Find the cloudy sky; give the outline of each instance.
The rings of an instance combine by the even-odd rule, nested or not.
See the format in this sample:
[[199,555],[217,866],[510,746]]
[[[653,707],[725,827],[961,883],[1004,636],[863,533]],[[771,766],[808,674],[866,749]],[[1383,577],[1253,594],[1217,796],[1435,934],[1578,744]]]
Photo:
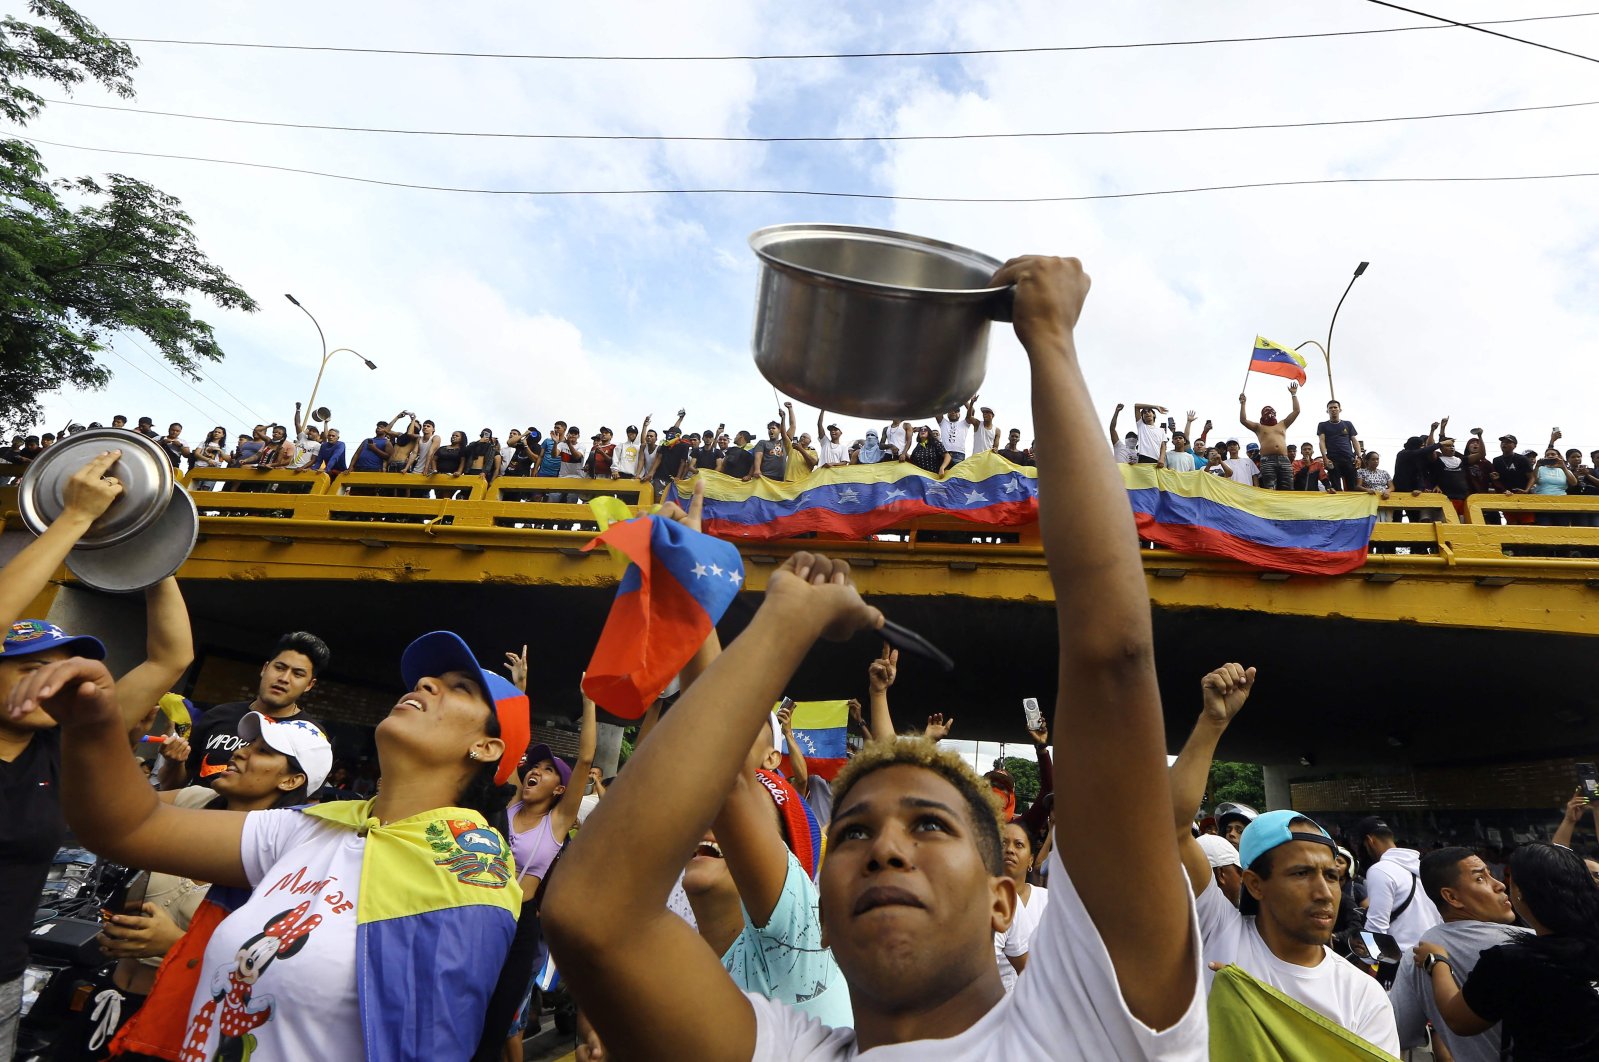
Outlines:
[[[229,356],[190,389],[125,340],[108,391],[50,398],[49,427],[123,413],[199,428],[287,418],[309,392],[320,352],[314,328],[281,294],[292,291],[321,320],[331,346],[351,346],[380,365],[375,373],[338,354],[319,395],[349,433],[405,406],[466,432],[564,420],[615,427],[688,407],[688,427],[762,425],[774,400],[748,355],[756,271],[746,236],[765,224],[814,219],[901,229],[973,247],[1001,259],[1029,251],[1080,256],[1096,280],[1079,341],[1103,420],[1118,400],[1196,409],[1231,434],[1248,351],[1257,331],[1290,345],[1325,336],[1331,311],[1358,260],[1373,263],[1344,306],[1335,336],[1335,379],[1348,416],[1383,453],[1442,414],[1541,446],[1551,424],[1584,449],[1599,447],[1591,352],[1595,344],[1596,178],[1507,183],[1323,185],[1063,203],[971,204],[818,199],[784,195],[527,197],[404,190],[259,169],[44,147],[53,175],[127,172],[182,198],[204,249],[262,303],[255,315],[202,308]],[[952,57],[698,62],[566,62],[137,44],[136,108],[262,121],[484,132],[756,137],[1041,132],[1345,120],[1599,100],[1593,64],[1460,28],[1284,41]],[[1593,172],[1597,107],[1435,120],[1256,131],[852,144],[746,144],[405,136],[263,127],[52,105],[29,133],[64,144],[227,159],[415,183],[499,189],[792,188],[935,197],[1077,196],[1278,180]],[[112,36],[469,52],[680,55],[1014,48],[1333,32],[1426,24],[1370,3],[1152,2],[1136,5],[983,0],[897,4],[691,0],[578,5],[475,2],[442,19],[435,4],[83,0],[79,7]],[[1006,328],[997,328],[982,398],[1030,435],[1023,356]],[[1569,14],[1591,7],[1568,0],[1433,0],[1461,20]],[[1599,16],[1499,26],[1504,31],[1599,55]],[[1308,409],[1324,404],[1328,381],[1313,350]],[[1272,377],[1253,378],[1250,404],[1285,397]],[[916,372],[917,351],[882,351]],[[85,88],[76,103],[123,103]]]

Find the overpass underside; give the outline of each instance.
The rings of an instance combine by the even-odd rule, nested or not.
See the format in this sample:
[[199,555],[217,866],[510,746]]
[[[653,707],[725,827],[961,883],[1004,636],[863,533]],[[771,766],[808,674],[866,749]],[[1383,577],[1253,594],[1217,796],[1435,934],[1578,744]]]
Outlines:
[[[1261,669],[1259,690],[1220,750],[1222,757],[1337,771],[1578,754],[1599,747],[1599,528],[1510,526],[1459,521],[1441,498],[1404,499],[1417,522],[1380,523],[1364,568],[1335,577],[1282,576],[1214,558],[1144,551],[1169,745],[1180,746],[1198,709],[1198,679],[1216,665],[1233,659]],[[590,481],[462,480],[345,476],[332,486],[322,476],[213,471],[189,484],[202,513],[200,542],[180,575],[202,654],[254,660],[285,629],[314,629],[334,647],[336,678],[359,691],[372,722],[398,692],[398,651],[415,635],[439,627],[459,631],[487,663],[527,643],[535,711],[551,718],[576,714],[576,683],[603,625],[622,567],[602,552],[582,553],[596,526],[586,506],[527,500],[530,487],[584,494],[613,493],[614,486]],[[956,660],[953,674],[903,655],[891,701],[902,729],[936,711],[957,717],[956,737],[1024,741],[1020,700],[1033,695],[1048,704],[1057,694],[1054,596],[1035,527],[995,529],[924,518],[868,541],[791,540],[743,545],[747,591],[720,627],[725,641],[741,630],[775,566],[793,550],[821,548],[852,561],[859,587],[891,617],[924,635]],[[866,697],[865,668],[878,646],[864,638],[848,645],[819,644],[791,684],[796,698]],[[134,604],[75,589],[56,605],[80,621],[102,615],[125,627],[139,620]],[[647,506],[650,488],[633,483],[625,500]],[[1516,499],[1528,511],[1551,509],[1542,499]]]

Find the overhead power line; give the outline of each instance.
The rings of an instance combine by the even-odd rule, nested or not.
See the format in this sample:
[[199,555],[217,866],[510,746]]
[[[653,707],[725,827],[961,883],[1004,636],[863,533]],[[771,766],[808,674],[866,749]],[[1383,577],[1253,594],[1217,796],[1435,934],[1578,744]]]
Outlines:
[[145,370],[137,363],[120,352],[112,345],[107,345],[104,349],[161,388],[205,419],[209,419],[216,415],[217,409],[209,412],[198,407],[191,401],[169,387],[161,380]]
[[738,136],[538,133],[355,126],[241,118],[168,111],[49,98],[46,104],[199,121],[260,127],[410,136],[557,141],[756,143],[765,144],[959,141],[1039,138],[1059,138],[1250,131],[1366,125],[1487,116],[1599,106],[1599,100],[1396,116],[1290,122],[1272,122],[1223,125],[950,134],[921,134],[797,136]]
[[1484,26],[1590,17],[1599,12],[1584,12],[1461,23],[1255,36],[1075,45],[927,50],[812,53],[661,55],[512,53],[265,43],[261,42],[124,37],[112,38],[122,43],[353,54],[585,62],[674,62],[765,61],[952,57],[986,55],[1035,54],[1195,46],[1329,38]]
[[660,196],[704,197],[713,196],[788,196],[859,200],[972,204],[1022,204],[1116,200],[1264,188],[1359,184],[1485,183],[1553,180],[1599,176],[1599,171],[1581,172],[1472,176],[1354,177],[1245,182],[1126,192],[1014,197],[922,196],[807,189],[710,187],[692,188],[571,189],[511,189],[434,185],[328,172],[257,162],[67,144],[12,133],[16,138],[33,144],[98,153],[207,163],[283,172],[386,187],[459,194],[553,198]]
[[1485,28],[1486,25],[1503,23],[1468,23],[1420,11],[1383,0],[1367,0],[1376,5],[1445,23],[1450,27],[1470,29],[1511,41],[1550,51],[1591,62],[1599,63],[1599,58],[1556,47],[1551,45],[1514,36]]
[[230,418],[247,419],[249,414],[254,414],[258,423],[264,419],[246,403],[239,399],[213,378],[201,381],[216,384],[248,413],[241,412],[238,407],[230,407],[202,391],[188,378],[179,373],[164,359],[157,356],[141,343],[128,330],[119,330],[119,334],[138,349],[151,361],[209,403],[217,410],[224,412]]

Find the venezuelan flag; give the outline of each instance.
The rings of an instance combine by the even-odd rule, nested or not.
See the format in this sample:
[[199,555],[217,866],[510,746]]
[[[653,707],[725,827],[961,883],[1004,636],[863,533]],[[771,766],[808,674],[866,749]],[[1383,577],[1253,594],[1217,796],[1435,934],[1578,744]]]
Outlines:
[[806,760],[807,770],[831,782],[847,758],[848,701],[844,700],[796,702],[792,719],[792,725],[795,742]]
[[1393,1059],[1391,1055],[1277,989],[1250,976],[1233,964],[1216,972],[1208,1000],[1211,1057],[1218,1058],[1246,1058],[1260,1060],[1291,1060],[1313,1058],[1321,1062],[1381,1062]]
[[1363,566],[1376,519],[1377,499],[1371,494],[1348,492],[1335,495],[1271,491],[1233,483],[1202,472],[1176,472],[1151,465],[1120,465],[1141,538],[1184,552],[1220,556],[1268,570],[1315,575],[1342,574]]
[[1249,371],[1263,373],[1291,379],[1302,385],[1306,383],[1306,360],[1295,351],[1257,335],[1253,347]]
[[[1016,526],[1037,520],[1037,488],[1035,470],[1013,465],[993,452],[981,453],[955,466],[941,478],[903,461],[823,469],[795,482],[783,482],[761,479],[749,483],[713,472],[699,473],[705,482],[704,530],[724,539],[771,540],[813,531],[860,539],[917,516],[946,515],[988,525]],[[666,497],[687,508],[687,492],[674,484]]]
[[618,550],[630,561],[586,672],[582,689],[600,706],[621,718],[638,719],[690,660],[741,589],[744,576],[743,561],[734,545],[695,531],[680,523],[647,515],[608,527],[582,548],[589,551],[599,544]]

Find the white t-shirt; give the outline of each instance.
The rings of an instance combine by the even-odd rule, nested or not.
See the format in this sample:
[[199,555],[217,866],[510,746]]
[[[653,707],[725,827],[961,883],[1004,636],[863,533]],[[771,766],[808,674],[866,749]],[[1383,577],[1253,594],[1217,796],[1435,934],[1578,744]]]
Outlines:
[[572,446],[563,441],[557,445],[556,453],[561,459],[560,478],[584,478],[583,467],[585,452],[579,447]]
[[1140,418],[1135,421],[1135,429],[1138,435],[1137,448],[1138,455],[1155,461],[1159,461],[1161,448],[1168,440],[1167,431],[1162,423],[1148,424]]
[[984,426],[980,424],[972,428],[973,446],[972,454],[982,453],[994,449],[996,435],[999,430],[997,426]]
[[1198,466],[1195,456],[1189,452],[1172,449],[1168,449],[1165,460],[1165,467],[1171,470],[1182,472],[1194,471]]
[[962,416],[958,414],[953,420],[942,417],[939,418],[940,439],[946,450],[970,455],[967,444],[970,436],[969,427]]
[[295,469],[302,469],[308,467],[315,459],[320,449],[320,441],[313,442],[306,433],[301,432],[295,439],[295,453],[288,466]]
[[618,443],[613,453],[612,470],[622,475],[635,476],[639,475],[638,461],[641,445],[638,440],[629,441],[625,440]]
[[818,444],[818,468],[824,465],[843,463],[841,464],[849,464],[849,448],[847,443],[834,444],[830,438],[824,438]]
[[241,843],[242,862],[253,891],[249,899],[217,926],[206,948],[198,986],[191,1006],[188,1042],[207,1058],[214,1057],[224,1041],[251,1035],[258,1041],[252,1056],[259,1059],[357,1059],[365,1057],[356,984],[356,901],[359,891],[365,840],[357,834],[290,809],[250,812],[245,820]]
[[[1400,1049],[1396,1020],[1386,993],[1376,980],[1323,946],[1322,960],[1316,967],[1305,967],[1278,959],[1270,950],[1256,926],[1254,917],[1242,915],[1213,882],[1208,882],[1196,901],[1205,963],[1234,964],[1258,980],[1272,986],[1385,1051],[1397,1056]],[[1206,966],[1205,978],[1207,989],[1214,976]]]
[[995,933],[996,963],[1005,989],[1008,993],[1013,990],[1019,975],[1009,959],[1027,955],[1032,936],[1048,902],[1048,890],[1035,885],[1031,890],[1031,898],[1027,901],[1019,899],[1018,906],[1009,929],[1004,933]]
[[1251,485],[1259,473],[1259,468],[1249,459],[1244,457],[1227,459],[1222,462],[1233,472],[1232,481],[1245,485]]
[[[978,1062],[982,1060],[1082,1060],[1092,1062],[1120,1059],[1199,1060],[1208,1059],[1208,1026],[1204,993],[1199,986],[1199,957],[1195,957],[1195,991],[1187,1012],[1175,1025],[1157,1034],[1127,1011],[1109,955],[1056,853],[1050,853],[1052,898],[1034,933],[1025,976],[993,1009],[962,1033],[946,1039],[914,1041],[875,1048],[862,1057],[877,1062]],[[840,1062],[857,1057],[854,1029],[829,1029],[816,1020],[766,998],[745,993],[755,1011],[757,1036],[753,1058],[768,1062]]]
[[904,428],[897,424],[892,424],[886,428],[880,445],[886,450],[893,448],[902,458],[906,449],[907,434]]
[[1116,443],[1113,449],[1115,462],[1120,463],[1132,464],[1137,462],[1138,453],[1137,445],[1125,439]]

